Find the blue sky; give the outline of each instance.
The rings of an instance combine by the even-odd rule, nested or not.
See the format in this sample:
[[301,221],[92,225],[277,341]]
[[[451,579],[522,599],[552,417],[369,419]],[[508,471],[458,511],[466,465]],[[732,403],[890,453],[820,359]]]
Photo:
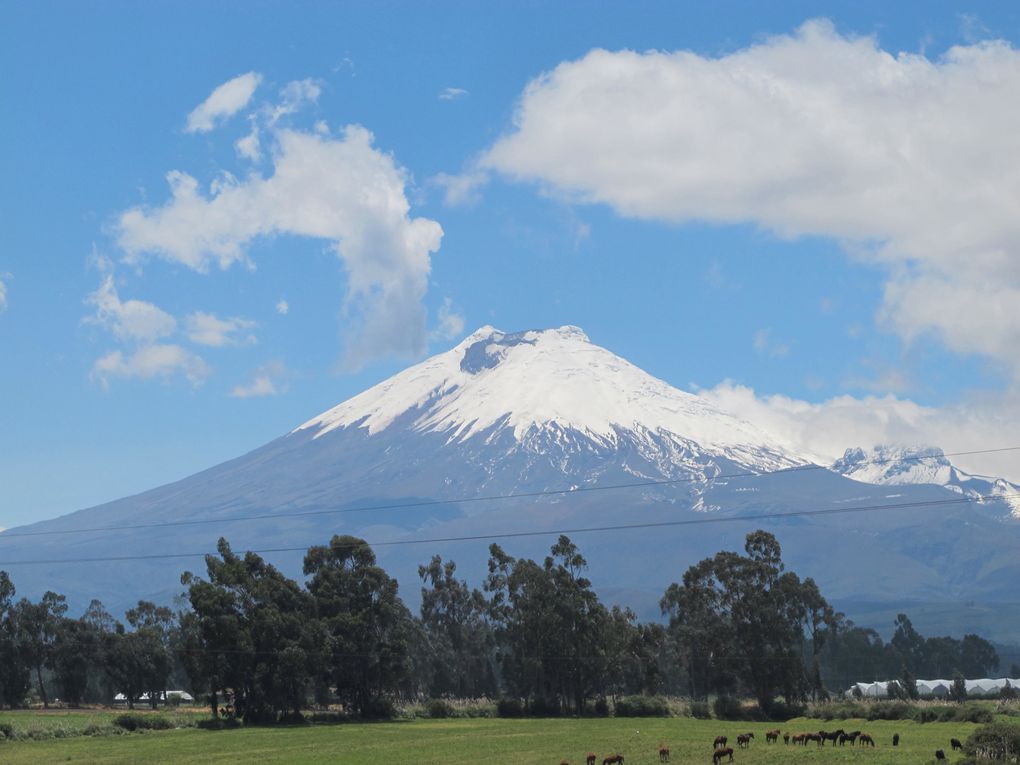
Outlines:
[[[1011,446],[1019,422],[1020,248],[1020,7],[1001,3],[314,3],[23,3],[0,8],[0,147],[0,400],[0,528],[49,517],[166,483],[256,447],[486,323],[508,330],[576,324],[601,344],[678,387],[699,391],[822,454],[884,442],[931,443],[952,451]],[[1015,455],[959,460],[968,469],[1020,479]]]

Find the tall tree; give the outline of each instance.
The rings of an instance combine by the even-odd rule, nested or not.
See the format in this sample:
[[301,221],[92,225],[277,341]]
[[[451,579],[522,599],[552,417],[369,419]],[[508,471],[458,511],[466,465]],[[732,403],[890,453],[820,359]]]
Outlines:
[[218,541],[218,556],[206,556],[208,581],[189,574],[182,576],[194,616],[181,620],[182,644],[199,653],[202,658],[187,663],[194,682],[210,689],[210,703],[215,713],[219,689],[233,689],[235,713],[249,723],[267,720],[284,711],[300,712],[317,655],[318,645],[311,600],[302,588],[254,553],[248,551],[243,557],[235,554],[223,538]]
[[48,590],[37,604],[23,598],[15,606],[18,639],[24,660],[35,671],[39,692],[45,708],[48,708],[48,697],[42,671],[51,664],[60,620],[67,611],[66,597]]
[[975,634],[965,634],[960,644],[960,669],[964,675],[975,679],[989,676],[999,668],[999,657],[993,645],[988,641]]
[[925,661],[925,641],[923,637],[913,626],[912,622],[906,614],[899,613],[894,621],[895,631],[890,643],[893,648],[899,653],[903,665],[913,673],[922,668]]
[[14,599],[16,590],[6,571],[0,571],[0,654],[3,658],[0,662],[0,706],[7,705],[17,707],[23,703],[31,682],[30,675],[31,669],[21,645],[21,628],[19,624],[20,610],[15,606]]
[[419,566],[419,575],[423,582],[421,606],[421,619],[430,650],[428,688],[434,698],[448,693],[461,698],[468,698],[495,694],[497,690],[491,659],[493,648],[492,630],[486,619],[486,603],[482,593],[455,577],[456,565],[453,561],[443,562],[439,555],[434,555],[428,564]]
[[[806,587],[794,573],[784,571],[779,543],[772,534],[759,530],[747,535],[743,555],[724,551],[689,568],[682,583],[669,586],[661,602],[662,611],[670,617],[670,627],[689,663],[693,695],[703,697],[710,691],[719,692],[736,679],[758,702],[767,713],[777,693],[781,693],[789,700],[802,697],[806,679],[802,661],[806,624],[823,624],[831,611],[812,582]],[[821,648],[821,626],[814,635]]]
[[169,648],[170,634],[174,624],[174,614],[168,607],[158,606],[149,601],[140,600],[135,608],[128,610],[125,615],[128,622],[134,629],[140,649],[144,656],[144,671],[140,680],[149,698],[150,707],[155,710],[166,688],[166,683],[171,667],[171,656]]
[[374,553],[364,540],[345,535],[332,537],[329,545],[310,547],[304,559],[304,574],[311,577],[307,585],[325,638],[325,670],[335,686],[338,696],[361,715],[372,715],[383,698],[400,684],[409,671],[408,654],[412,617],[398,596],[397,582],[377,565]]

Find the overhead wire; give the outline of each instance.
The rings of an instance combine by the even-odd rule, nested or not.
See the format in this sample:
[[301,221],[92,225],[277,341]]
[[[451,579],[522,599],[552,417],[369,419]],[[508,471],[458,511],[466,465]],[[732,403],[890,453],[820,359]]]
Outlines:
[[[1020,498],[1020,493],[1004,493],[935,500],[805,510],[780,513],[765,513],[725,516],[713,516],[702,518],[570,528],[505,532],[489,532],[471,535],[385,540],[371,542],[360,540],[346,547],[386,547],[532,537],[674,527],[723,523],[745,523],[750,521],[771,520],[797,517],[834,515],[883,510],[897,511],[925,507],[936,507]],[[192,558],[202,558],[212,554],[207,552],[159,553],[155,554],[26,560],[0,560],[0,566],[33,565],[48,565]],[[308,551],[308,546],[252,549],[245,552],[268,554]]]
[[[272,520],[287,520],[296,518],[365,512],[374,512],[466,504],[518,499],[531,499],[546,496],[558,496],[692,483],[749,478],[758,478],[802,472],[831,469],[826,466],[811,463],[768,471],[745,471],[701,477],[686,476],[672,479],[660,479],[619,484],[574,487],[527,492],[446,499],[311,510],[306,510],[235,516],[227,518],[204,518],[145,523],[63,529],[3,532],[0,536],[0,542],[15,538],[122,531]],[[994,448],[860,461],[857,465],[880,465],[952,457],[980,455],[1020,450],[1020,446]]]

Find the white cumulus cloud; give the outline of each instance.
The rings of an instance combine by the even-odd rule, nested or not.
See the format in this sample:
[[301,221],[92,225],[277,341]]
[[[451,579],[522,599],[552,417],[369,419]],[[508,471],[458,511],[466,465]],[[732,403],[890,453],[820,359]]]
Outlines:
[[348,278],[344,306],[348,329],[344,363],[355,368],[370,359],[387,355],[417,356],[425,349],[425,311],[422,305],[433,253],[439,248],[443,229],[432,219],[412,218],[405,190],[408,178],[390,155],[375,149],[370,131],[352,124],[338,137],[287,129],[276,131],[272,174],[266,177],[254,173],[242,180],[221,179],[205,194],[196,179],[178,170],[168,174],[172,197],[163,206],[131,208],[119,217],[117,239],[130,263],[151,255],[204,272],[214,265],[222,269],[247,260],[246,247],[257,238],[285,234],[328,240],[345,266]]
[[188,338],[191,342],[201,345],[215,347],[230,345],[252,344],[256,342],[255,336],[245,331],[255,327],[257,322],[237,317],[222,319],[211,313],[197,311],[188,315],[186,322],[186,329]]
[[490,147],[459,184],[446,179],[455,199],[487,170],[540,185],[543,189],[575,201],[607,204],[623,216],[679,222],[755,223],[781,236],[822,235],[846,242],[850,252],[887,264],[889,281],[880,318],[907,339],[931,332],[955,352],[985,354],[1006,364],[1020,377],[1020,311],[1011,308],[1020,292],[1020,164],[1012,160],[1020,154],[1020,52],[1003,41],[987,41],[951,48],[939,58],[882,49],[875,38],[839,35],[828,21],[811,21],[791,35],[778,36],[716,58],[689,52],[592,51],[579,60],[566,62],[531,82],[520,97],[513,130]]
[[[759,425],[794,449],[809,455],[820,464],[827,464],[842,456],[845,449],[858,446],[868,448],[878,445],[914,446],[938,446],[948,453],[1016,446],[1007,435],[1020,430],[1020,391],[1010,391],[992,396],[976,397],[946,406],[924,406],[894,395],[855,397],[847,395],[835,397],[819,403],[812,403],[781,395],[759,395],[751,388],[728,381],[697,393],[722,409]],[[964,455],[952,458],[954,464],[972,472],[1020,481],[1020,462],[1016,452],[1001,452],[996,454]]]
[[282,299],[277,302],[275,308],[276,312],[280,315],[287,315],[289,312],[289,304],[287,300]]
[[255,72],[248,72],[224,83],[213,90],[209,97],[193,110],[187,117],[186,132],[193,133],[202,133],[211,131],[219,123],[228,119],[247,106],[262,79],[261,75]]

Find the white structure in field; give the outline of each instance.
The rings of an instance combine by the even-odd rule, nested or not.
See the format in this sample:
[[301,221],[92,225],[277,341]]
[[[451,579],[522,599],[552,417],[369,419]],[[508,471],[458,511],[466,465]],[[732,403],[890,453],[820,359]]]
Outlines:
[[[175,699],[180,702],[189,703],[194,702],[194,696],[183,690],[164,690],[160,696],[158,702],[165,704],[168,700]],[[114,698],[114,703],[119,704],[127,704],[127,698],[123,693],[117,693]],[[149,703],[149,693],[143,693],[135,699],[135,703]]]
[[[1007,678],[991,679],[965,680],[968,696],[985,696],[999,694],[1003,688],[1009,686],[1020,692],[1020,678]],[[919,694],[922,698],[947,698],[953,685],[952,679],[934,679],[930,680],[918,679],[916,683]],[[879,681],[870,683],[855,683],[843,694],[848,697],[859,695],[865,698],[888,698],[888,686],[891,681]]]

